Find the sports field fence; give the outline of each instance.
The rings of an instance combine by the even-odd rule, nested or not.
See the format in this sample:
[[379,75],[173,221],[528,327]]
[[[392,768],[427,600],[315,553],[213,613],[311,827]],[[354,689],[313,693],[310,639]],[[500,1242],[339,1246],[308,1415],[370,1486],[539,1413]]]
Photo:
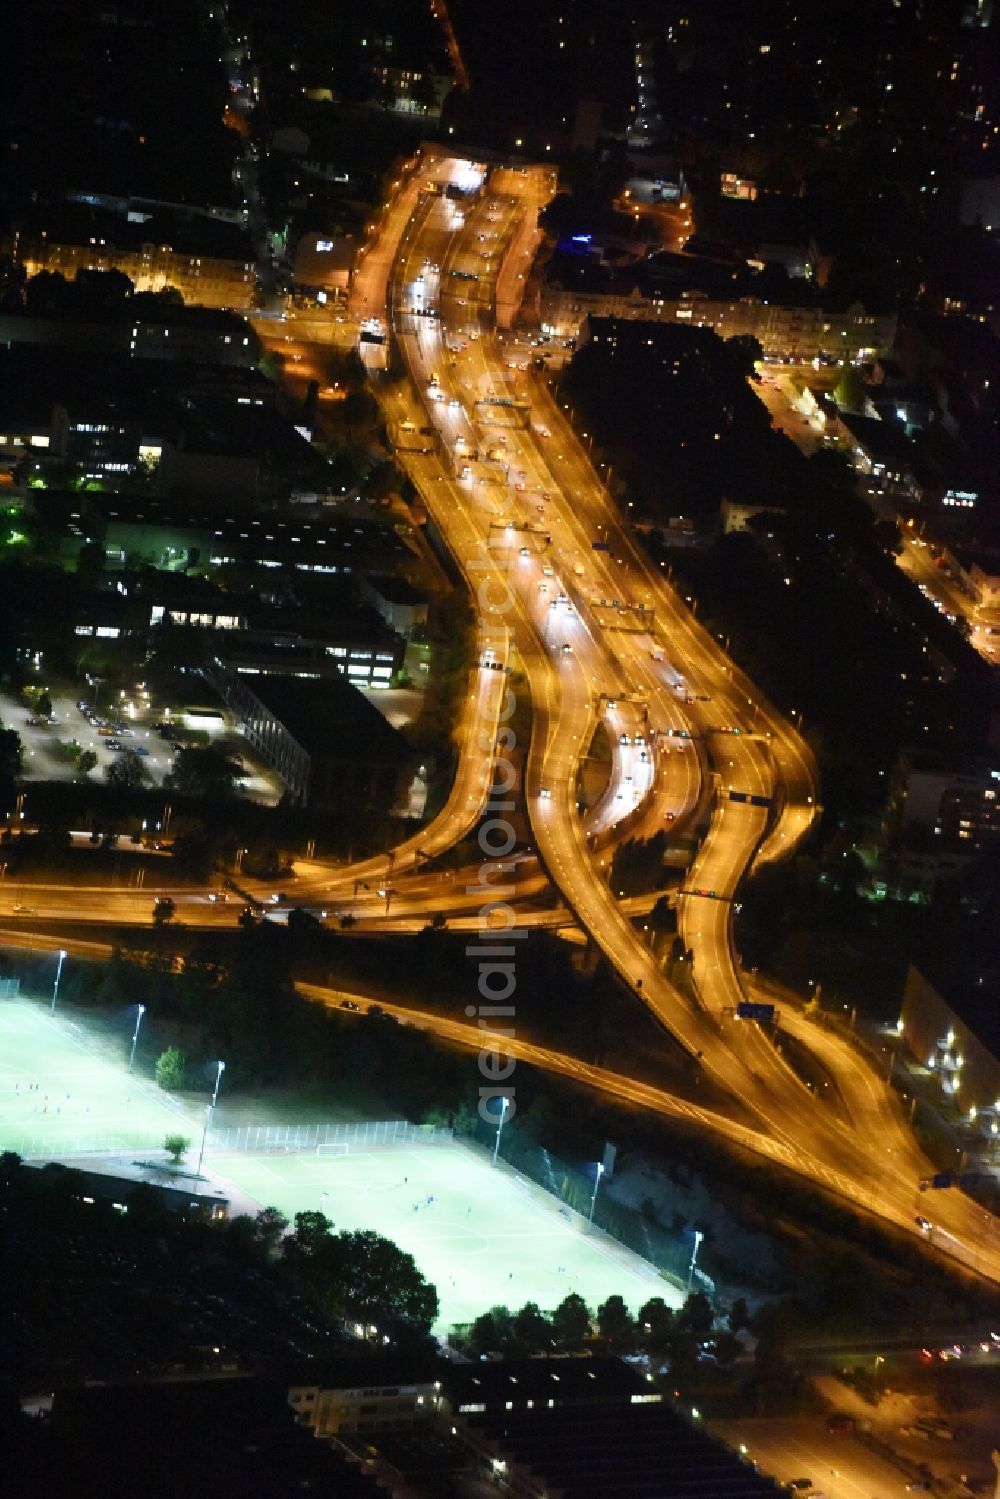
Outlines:
[[[400,1120],[282,1125],[232,1126],[208,1131],[207,1145],[208,1151],[250,1154],[271,1152],[312,1151],[328,1156],[344,1155],[355,1149],[407,1145],[447,1145],[453,1142],[453,1131],[447,1127],[416,1125]],[[5,1134],[2,1147],[27,1159],[163,1150],[164,1132],[115,1130],[105,1134],[52,1131],[36,1134]],[[195,1135],[194,1125],[180,1118],[175,1128],[179,1134],[187,1127]]]
[[303,1125],[232,1126],[209,1130],[209,1145],[213,1150],[254,1153],[276,1150],[315,1150],[324,1154],[344,1154],[348,1149],[382,1146],[451,1144],[454,1132],[448,1127],[412,1124],[402,1120],[316,1123]]

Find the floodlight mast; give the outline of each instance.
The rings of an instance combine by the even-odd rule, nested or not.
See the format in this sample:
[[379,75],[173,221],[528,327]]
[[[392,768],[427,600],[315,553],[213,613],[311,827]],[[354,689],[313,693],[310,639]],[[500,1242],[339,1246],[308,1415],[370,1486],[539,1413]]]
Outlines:
[[51,1015],[55,1013],[61,974],[64,960],[66,956],[66,950],[59,949],[58,961],[52,995],[50,1010]]
[[136,1022],[132,1039],[128,1067],[128,1072],[131,1073],[133,1068],[138,1036],[143,1016],[145,1012],[145,1005],[139,1004],[137,1008]]
[[508,1095],[502,1095],[500,1100],[501,1104],[501,1109],[500,1118],[496,1133],[492,1162],[495,1167],[497,1163],[503,1126],[506,1113],[510,1103]]
[[598,1162],[595,1183],[590,1208],[589,1217],[589,1221],[593,1223],[595,1209],[599,1186],[605,1169],[603,1162]]

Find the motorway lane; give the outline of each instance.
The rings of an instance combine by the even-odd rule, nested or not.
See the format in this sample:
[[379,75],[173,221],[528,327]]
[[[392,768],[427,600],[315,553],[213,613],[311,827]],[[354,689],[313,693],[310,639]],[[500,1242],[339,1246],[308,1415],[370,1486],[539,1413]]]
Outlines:
[[[778,1137],[784,1128],[760,1080],[722,1043],[716,1022],[689,1006],[652,961],[604,885],[595,878],[573,805],[574,770],[592,732],[593,715],[587,665],[596,671],[600,661],[589,661],[593,653],[583,645],[588,664],[581,667],[577,660],[583,635],[575,634],[573,648],[567,652],[556,642],[555,662],[531,640],[531,613],[514,587],[510,596],[527,631],[515,631],[528,674],[538,722],[532,739],[528,778],[529,810],[542,859],[583,924],[647,1004],[703,1065],[758,1113],[763,1113]],[[412,329],[406,311],[401,312],[400,343],[418,390],[430,387],[433,377],[449,399],[450,384],[437,367],[442,355],[440,330],[426,321]],[[433,238],[433,212],[421,214],[415,233],[403,237],[407,247],[397,284],[413,283],[419,265],[442,258]],[[437,516],[460,563],[470,539],[462,540],[456,529],[456,511],[462,512],[466,531],[471,517],[458,500],[456,507]],[[433,512],[442,497],[440,489],[427,485],[427,501]],[[558,719],[553,718],[552,700],[554,679],[561,685]],[[519,463],[527,460],[519,441],[523,434],[511,428]],[[479,535],[483,551],[490,537],[488,525]],[[783,1088],[798,1085],[781,1069]],[[405,294],[396,309],[406,308],[409,297]],[[475,342],[478,351],[487,341],[482,337]],[[448,298],[441,293],[442,314]]]
[[[814,765],[804,742],[727,661],[716,645],[658,579],[649,579],[661,601],[665,598],[672,628],[668,643],[676,655],[677,639],[686,642],[698,675],[687,674],[691,688],[713,687],[713,692],[696,694],[713,699],[724,709],[727,721],[745,722],[748,707],[751,727],[763,728],[779,771],[784,799],[771,834],[765,838],[757,858],[768,858],[787,853],[808,828],[817,814]],[[802,1140],[812,1140],[855,1174],[869,1164],[871,1152],[832,1136],[813,1098],[801,1087],[755,1026],[749,1028],[750,1040],[742,1045],[759,1061],[782,1100],[786,1117]],[[733,743],[733,778],[745,782],[743,789],[774,793],[774,775],[763,774],[750,736],[741,736]],[[728,957],[730,942],[728,924],[715,917],[706,947],[718,956],[713,971],[719,975],[719,984],[730,982],[735,971]],[[763,830],[757,824],[744,833],[734,832],[734,842],[755,853]],[[568,895],[575,882],[567,879],[569,863],[548,857],[550,871],[554,863],[563,877],[556,880]],[[714,841],[719,858],[733,867],[732,850],[720,833]],[[485,361],[490,342],[481,338],[476,344],[476,353]],[[543,846],[546,811],[536,823],[536,835]],[[629,537],[620,537],[623,552],[632,551]],[[893,1210],[900,1221],[908,1221],[901,1205]],[[582,924],[597,937],[594,927],[586,918]],[[573,505],[570,513],[575,519],[579,508]],[[518,460],[525,465],[525,455],[519,450]],[[578,909],[579,894],[570,902]],[[583,546],[576,552],[582,563]],[[745,810],[735,814],[746,820]],[[858,1198],[857,1181],[852,1196]],[[611,525],[604,534],[614,535]],[[579,501],[582,490],[572,496]]]

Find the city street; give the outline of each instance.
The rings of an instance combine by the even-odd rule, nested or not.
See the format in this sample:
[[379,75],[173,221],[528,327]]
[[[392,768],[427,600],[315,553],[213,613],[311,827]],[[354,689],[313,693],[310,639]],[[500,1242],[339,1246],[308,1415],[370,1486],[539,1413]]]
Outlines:
[[802,1478],[810,1480],[813,1487],[801,1490],[803,1499],[877,1499],[907,1499],[909,1491],[906,1475],[855,1437],[829,1434],[823,1417],[802,1415],[776,1418],[761,1418],[711,1422],[711,1429],[783,1485]]

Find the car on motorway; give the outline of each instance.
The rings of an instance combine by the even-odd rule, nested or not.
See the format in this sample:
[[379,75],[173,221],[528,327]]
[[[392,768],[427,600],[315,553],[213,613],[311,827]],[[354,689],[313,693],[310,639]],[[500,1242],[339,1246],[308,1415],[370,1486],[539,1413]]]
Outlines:
[[930,1220],[919,1214],[915,1216],[914,1222],[922,1232],[927,1233],[932,1229],[933,1225]]
[[347,1011],[360,1013],[361,1007],[357,1002],[345,999],[341,1001],[340,1008]]
[[786,1487],[790,1490],[798,1492],[810,1492],[813,1488],[812,1480],[806,1477],[800,1477],[791,1480],[787,1483]]
[[530,548],[526,546],[522,546],[520,549],[519,554],[522,557],[531,557]]
[[568,643],[564,643],[561,648],[563,653],[566,654],[572,653],[572,646]]
[[546,786],[540,787],[540,797],[544,799],[551,799],[551,790]]
[[669,822],[675,821],[676,814],[671,810],[667,810],[664,815],[664,819]]
[[209,894],[208,898],[209,902],[214,904],[219,903],[226,903],[228,900],[228,894],[224,891],[214,891]]
[[137,745],[128,747],[138,756],[144,758],[148,757],[149,753],[148,749],[142,745]]
[[630,745],[630,739],[628,733],[622,733],[619,737],[619,744],[624,747]]

